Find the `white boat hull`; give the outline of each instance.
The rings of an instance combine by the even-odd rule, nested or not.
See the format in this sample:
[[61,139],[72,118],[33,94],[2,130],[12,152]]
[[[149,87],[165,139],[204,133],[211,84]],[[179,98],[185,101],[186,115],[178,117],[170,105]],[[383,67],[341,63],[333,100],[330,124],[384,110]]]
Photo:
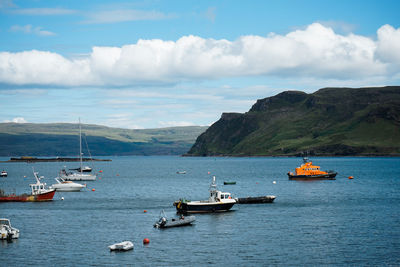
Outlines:
[[65,186],[61,184],[55,184],[50,187],[54,189],[58,192],[77,192],[81,190],[81,189],[85,187],[85,186],[80,184],[76,184],[72,186]]
[[134,247],[133,243],[130,241],[123,241],[125,242],[118,243],[108,246],[110,250],[111,251],[125,251],[132,250]]

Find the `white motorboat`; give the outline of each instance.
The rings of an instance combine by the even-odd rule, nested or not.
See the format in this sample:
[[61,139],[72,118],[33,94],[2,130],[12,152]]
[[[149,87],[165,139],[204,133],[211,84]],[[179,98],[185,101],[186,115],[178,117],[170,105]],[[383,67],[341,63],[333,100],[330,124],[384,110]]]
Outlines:
[[0,177],[7,177],[8,175],[7,171],[3,170],[2,172],[1,170]]
[[125,241],[118,243],[108,246],[110,250],[111,251],[125,251],[132,250],[134,247],[133,243],[130,241]]
[[50,188],[52,188],[59,192],[75,192],[79,191],[83,188],[87,186],[77,183],[75,183],[71,181],[66,181],[63,179],[59,177],[54,179],[58,182],[57,183],[52,185]]
[[15,228],[12,227],[10,222],[9,219],[1,218],[0,219],[0,239],[5,240],[5,239],[9,240],[14,239],[18,239],[19,237],[19,230]]
[[90,180],[91,181],[96,180],[96,174],[86,174],[82,165],[82,133],[80,119],[79,120],[79,138],[80,156],[80,164],[79,171],[77,172],[68,172],[64,169],[60,171],[60,173],[59,177],[62,178],[67,181],[77,180],[86,181]]

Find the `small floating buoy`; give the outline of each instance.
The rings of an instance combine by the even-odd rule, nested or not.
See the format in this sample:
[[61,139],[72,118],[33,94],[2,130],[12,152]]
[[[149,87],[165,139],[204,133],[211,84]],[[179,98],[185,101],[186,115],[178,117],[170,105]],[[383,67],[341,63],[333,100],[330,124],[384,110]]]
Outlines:
[[119,174],[116,174],[116,176],[119,176]]
[[61,200],[64,200],[64,197],[61,197]]
[[98,171],[101,173],[104,171],[100,170]]
[[95,191],[94,187],[92,190],[93,191]]
[[150,240],[148,238],[144,238],[143,240],[143,244],[149,244],[150,242]]
[[353,179],[354,177],[353,176],[349,176],[348,179]]
[[273,181],[273,184],[276,184],[276,181]]
[[148,211],[146,210],[142,211],[145,213]]
[[207,173],[210,174],[210,172]]

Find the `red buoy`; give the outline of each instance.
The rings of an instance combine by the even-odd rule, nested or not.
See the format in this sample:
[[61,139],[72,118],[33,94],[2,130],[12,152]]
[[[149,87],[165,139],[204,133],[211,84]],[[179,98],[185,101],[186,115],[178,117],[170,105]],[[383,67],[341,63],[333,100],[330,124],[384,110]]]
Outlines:
[[144,213],[148,212],[146,211],[148,210],[144,210]]
[[348,179],[353,179],[354,177],[353,176],[349,176]]
[[149,244],[150,242],[150,240],[148,238],[144,238],[143,240],[143,244]]
[[94,187],[92,190],[93,191],[95,191]]

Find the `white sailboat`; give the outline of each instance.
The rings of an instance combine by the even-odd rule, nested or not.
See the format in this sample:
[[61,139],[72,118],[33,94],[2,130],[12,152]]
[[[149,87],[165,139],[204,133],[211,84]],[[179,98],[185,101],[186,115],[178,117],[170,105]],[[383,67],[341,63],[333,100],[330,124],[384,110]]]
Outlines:
[[62,169],[59,174],[59,177],[67,181],[76,180],[80,180],[91,181],[96,180],[96,174],[92,174],[84,173],[83,170],[84,169],[82,165],[82,139],[81,135],[82,135],[80,118],[79,120],[79,136],[80,156],[80,166],[79,171],[75,172],[67,172],[66,169]]

